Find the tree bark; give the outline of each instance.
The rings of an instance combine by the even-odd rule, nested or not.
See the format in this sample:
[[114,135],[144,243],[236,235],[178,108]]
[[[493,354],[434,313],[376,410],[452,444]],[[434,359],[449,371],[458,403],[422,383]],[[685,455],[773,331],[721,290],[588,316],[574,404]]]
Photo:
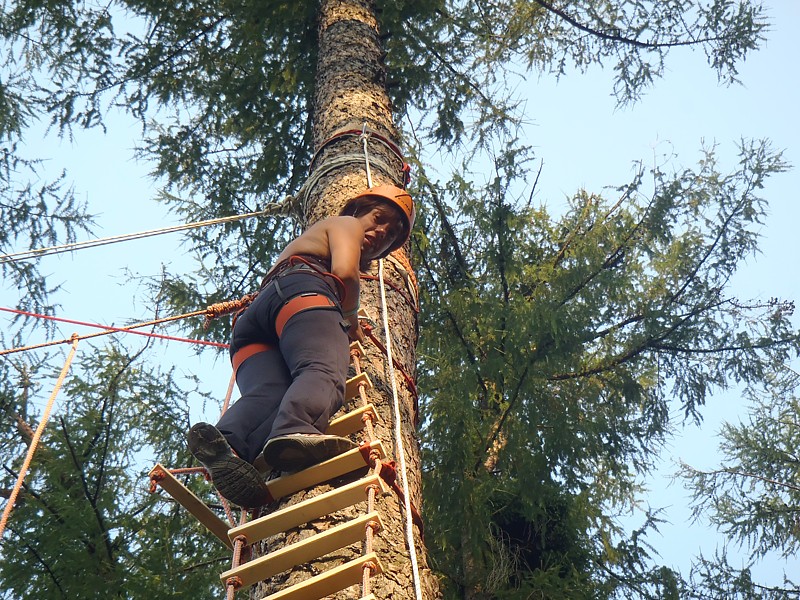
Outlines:
[[[386,76],[374,2],[367,0],[321,0],[318,23],[319,47],[314,105],[312,114],[315,157],[311,170],[323,173],[311,191],[305,211],[306,226],[337,213],[348,199],[368,186],[363,144],[358,135],[335,135],[342,132],[367,128],[397,144],[397,130],[392,119],[391,104],[385,88]],[[409,550],[406,538],[405,509],[398,497],[392,493],[376,498],[376,507],[385,527],[375,536],[373,547],[385,571],[370,578],[370,591],[378,598],[402,599],[416,597]],[[393,254],[396,260],[384,260],[387,306],[394,362],[413,378],[417,337],[416,292],[406,281],[414,281],[410,266],[410,253],[407,245]],[[374,428],[390,459],[399,459],[399,449],[394,433],[394,403],[385,354],[373,343],[367,341],[362,365],[375,387],[367,392],[368,400],[376,406],[379,419]],[[399,399],[402,440],[406,461],[411,502],[421,511],[421,470],[418,437],[415,392],[400,372],[395,371]],[[254,598],[261,598],[361,555],[364,547],[352,546],[255,586]],[[402,161],[384,144],[372,138],[368,145],[373,185],[388,184],[403,186]],[[264,551],[279,548],[364,514],[364,503],[269,540]],[[385,347],[379,289],[376,280],[361,278],[361,304],[374,320],[374,334]],[[439,596],[438,585],[427,565],[427,554],[417,525],[413,531],[422,595],[426,600]],[[296,495],[284,502],[285,506],[332,489],[327,484]],[[334,598],[361,598],[362,592],[359,585],[338,593]],[[344,410],[359,406],[357,400]],[[378,275],[375,262],[371,276]]]

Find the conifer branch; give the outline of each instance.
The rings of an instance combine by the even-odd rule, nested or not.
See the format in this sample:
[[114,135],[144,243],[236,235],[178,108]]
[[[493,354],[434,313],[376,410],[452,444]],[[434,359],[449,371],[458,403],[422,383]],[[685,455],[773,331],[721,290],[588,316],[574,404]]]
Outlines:
[[565,11],[555,7],[552,3],[541,0],[534,0],[534,2],[546,10],[556,15],[578,29],[593,36],[609,41],[646,49],[656,49],[695,45],[728,40],[730,36],[712,36],[687,40],[674,40],[667,42],[643,41],[623,35],[620,29],[604,23],[608,31],[591,27],[580,22],[577,18],[570,15]]

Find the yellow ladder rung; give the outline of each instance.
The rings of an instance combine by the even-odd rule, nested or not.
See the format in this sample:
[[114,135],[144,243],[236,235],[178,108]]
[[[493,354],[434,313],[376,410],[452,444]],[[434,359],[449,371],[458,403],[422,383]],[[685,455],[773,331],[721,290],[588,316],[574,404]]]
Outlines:
[[158,462],[149,473],[150,479],[155,479],[160,486],[185,508],[213,534],[223,542],[229,549],[233,550],[233,545],[228,536],[228,525],[220,518],[190,490],[179,481],[162,465]]
[[360,396],[359,389],[359,384],[363,381],[366,385],[367,389],[371,389],[373,386],[369,378],[366,373],[362,372],[346,381],[345,402]]
[[[301,471],[272,480],[266,484],[272,497],[276,500],[313,486],[368,466],[365,461],[358,447],[328,460]],[[379,439],[369,443],[370,450],[377,450],[381,459],[385,458],[386,453]]]
[[364,429],[365,425],[363,419],[364,415],[368,414],[372,416],[373,422],[378,422],[377,412],[372,404],[368,404],[351,411],[331,421],[328,426],[325,433],[331,435],[335,435],[345,437]]
[[232,543],[237,536],[244,536],[247,544],[252,544],[278,533],[283,532],[313,520],[367,500],[367,491],[369,486],[378,485],[381,493],[386,493],[388,488],[378,475],[371,474],[364,478],[272,513],[233,528],[228,531],[228,536]]
[[365,536],[365,530],[369,523],[376,522],[381,529],[383,525],[377,512],[373,511],[338,526],[304,539],[298,542],[267,554],[221,574],[220,579],[224,582],[231,577],[238,577],[243,586],[248,586],[300,565],[304,564],[340,549],[362,541]]
[[364,566],[369,562],[376,567],[371,574],[379,574],[383,572],[382,566],[378,559],[377,555],[373,552],[334,568],[269,596],[263,598],[260,600],[317,600],[335,593],[347,587],[361,583]]
[[366,355],[365,349],[361,343],[357,341],[350,342],[349,350],[351,354],[355,351],[360,358]]

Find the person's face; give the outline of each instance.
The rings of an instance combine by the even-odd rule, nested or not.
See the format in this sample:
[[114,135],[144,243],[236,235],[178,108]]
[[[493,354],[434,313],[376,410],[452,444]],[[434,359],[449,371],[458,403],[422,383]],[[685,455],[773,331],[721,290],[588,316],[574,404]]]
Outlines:
[[381,204],[374,207],[358,217],[364,227],[365,233],[362,245],[362,254],[374,258],[382,255],[396,240],[403,233],[403,227],[396,210],[388,205]]

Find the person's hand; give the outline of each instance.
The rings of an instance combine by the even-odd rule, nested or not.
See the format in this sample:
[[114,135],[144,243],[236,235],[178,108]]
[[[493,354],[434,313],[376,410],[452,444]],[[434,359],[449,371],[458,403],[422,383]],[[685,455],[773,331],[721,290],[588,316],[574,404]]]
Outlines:
[[350,320],[350,326],[348,329],[348,335],[351,341],[356,341],[364,343],[365,339],[365,336],[357,318]]

